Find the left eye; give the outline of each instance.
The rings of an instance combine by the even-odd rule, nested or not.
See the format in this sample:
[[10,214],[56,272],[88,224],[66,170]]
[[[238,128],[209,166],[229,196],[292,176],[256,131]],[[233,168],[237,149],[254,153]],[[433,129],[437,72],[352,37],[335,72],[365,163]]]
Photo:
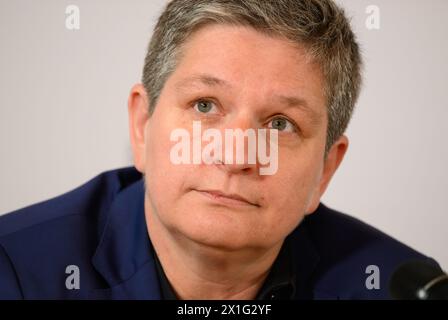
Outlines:
[[273,119],[268,123],[270,123],[269,128],[274,129],[281,131],[288,132],[294,132],[295,130],[295,126],[288,120],[284,118],[278,117]]
[[212,101],[204,100],[198,100],[194,105],[194,109],[199,112],[202,113],[216,113],[217,111],[218,110],[213,111],[213,109],[217,109],[217,106]]

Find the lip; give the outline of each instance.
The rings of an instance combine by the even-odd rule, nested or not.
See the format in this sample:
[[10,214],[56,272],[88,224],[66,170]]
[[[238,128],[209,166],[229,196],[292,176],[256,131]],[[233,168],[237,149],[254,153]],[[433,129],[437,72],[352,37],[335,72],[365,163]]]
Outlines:
[[255,203],[251,202],[245,198],[237,194],[228,194],[221,192],[223,191],[215,190],[195,190],[207,198],[219,203],[227,205],[236,206],[252,206],[259,207],[259,205]]

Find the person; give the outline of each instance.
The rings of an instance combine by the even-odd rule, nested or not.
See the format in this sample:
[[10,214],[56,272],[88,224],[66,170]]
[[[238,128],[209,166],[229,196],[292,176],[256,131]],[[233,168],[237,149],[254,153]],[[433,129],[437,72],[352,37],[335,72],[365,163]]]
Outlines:
[[[167,4],[156,25],[145,59],[142,82],[131,89],[128,101],[130,136],[135,166],[102,173],[77,189],[50,200],[24,208],[0,218],[0,297],[4,299],[326,299],[389,299],[388,282],[394,270],[407,260],[433,260],[363,222],[325,206],[320,200],[346,152],[349,142],[345,132],[361,89],[362,59],[357,41],[343,9],[330,0],[173,0]],[[266,165],[259,152],[253,162],[253,148],[229,143],[235,140],[240,132],[248,139],[255,136],[258,148],[269,142],[270,164],[278,163],[266,174],[261,174]],[[243,155],[244,161],[233,161],[233,153]],[[194,132],[198,125],[207,132],[201,136]],[[217,143],[208,149],[201,146],[205,141]],[[227,132],[236,134],[225,140]]]

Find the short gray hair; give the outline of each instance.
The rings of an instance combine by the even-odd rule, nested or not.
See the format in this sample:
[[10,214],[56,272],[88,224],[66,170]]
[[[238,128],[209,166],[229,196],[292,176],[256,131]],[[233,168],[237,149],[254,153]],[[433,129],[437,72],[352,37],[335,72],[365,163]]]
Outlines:
[[361,88],[362,76],[361,77],[362,61],[359,47],[344,11],[331,0],[172,0],[166,7],[159,19],[150,42],[145,60],[142,82],[149,96],[149,113],[152,114],[164,85],[167,79],[175,69],[182,46],[193,32],[199,28],[211,24],[220,24],[248,26],[268,35],[282,37],[300,45],[304,45],[309,55],[321,68],[325,81],[324,93],[327,101],[328,124],[325,154],[345,131],[349,122]]

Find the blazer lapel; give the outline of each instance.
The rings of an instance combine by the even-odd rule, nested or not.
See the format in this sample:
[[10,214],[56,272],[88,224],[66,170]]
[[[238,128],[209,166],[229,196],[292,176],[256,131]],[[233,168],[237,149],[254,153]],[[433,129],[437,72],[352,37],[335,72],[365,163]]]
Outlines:
[[110,288],[94,290],[90,293],[90,298],[105,299],[160,299],[160,290],[153,255],[153,248],[147,230],[144,209],[144,182],[142,178],[117,194],[111,205],[105,227],[101,237],[100,243],[92,259],[93,266],[103,276]]

